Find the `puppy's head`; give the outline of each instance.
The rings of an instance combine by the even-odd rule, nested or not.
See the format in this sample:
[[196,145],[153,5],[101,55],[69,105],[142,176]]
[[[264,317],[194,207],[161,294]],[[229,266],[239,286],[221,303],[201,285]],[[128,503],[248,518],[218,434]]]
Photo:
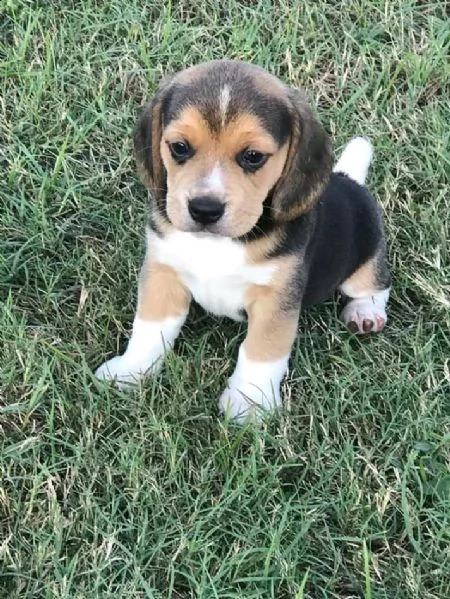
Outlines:
[[161,85],[152,101],[145,107],[134,135],[136,156],[142,179],[154,197],[157,207],[179,231],[203,232],[239,238],[256,228],[264,210],[275,223],[291,220],[312,206],[327,183],[332,166],[332,156],[326,133],[314,117],[301,92],[288,87],[262,69],[244,62],[223,60],[206,63],[185,70]]

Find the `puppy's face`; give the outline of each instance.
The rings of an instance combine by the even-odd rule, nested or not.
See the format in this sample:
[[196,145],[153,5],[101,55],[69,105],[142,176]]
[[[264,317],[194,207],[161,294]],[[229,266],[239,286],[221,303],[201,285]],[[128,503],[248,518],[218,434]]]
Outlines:
[[[256,225],[263,211],[263,202],[280,177],[286,160],[288,145],[287,139],[276,139],[256,115],[245,112],[237,115],[231,122],[217,123],[217,129],[213,129],[197,107],[188,106],[164,128],[160,149],[162,158],[167,174],[167,215],[176,228],[186,231],[198,231],[205,229],[210,232],[233,237],[244,235]],[[221,93],[225,99],[220,110],[226,115],[226,101],[230,91],[225,87]]]
[[258,67],[235,61],[214,61],[184,71],[162,86],[150,106],[145,110],[135,134],[137,156],[147,184],[157,200],[157,207],[178,230],[194,232],[203,231],[233,238],[243,236],[258,227],[263,211],[269,212],[273,221],[294,218],[313,203],[326,183],[331,167],[331,156],[325,134],[301,96]]

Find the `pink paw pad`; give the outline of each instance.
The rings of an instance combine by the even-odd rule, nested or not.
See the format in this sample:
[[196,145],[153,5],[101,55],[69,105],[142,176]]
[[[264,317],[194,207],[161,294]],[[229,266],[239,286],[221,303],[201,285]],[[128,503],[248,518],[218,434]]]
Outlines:
[[357,334],[366,334],[372,332],[380,332],[384,327],[387,320],[387,316],[383,306],[378,305],[369,299],[357,299],[349,301],[342,313],[342,317],[345,323],[351,332]]

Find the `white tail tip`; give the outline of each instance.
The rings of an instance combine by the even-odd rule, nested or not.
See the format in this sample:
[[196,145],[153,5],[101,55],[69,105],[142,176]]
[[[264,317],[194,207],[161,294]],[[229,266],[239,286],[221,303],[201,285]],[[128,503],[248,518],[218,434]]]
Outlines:
[[361,185],[365,184],[369,167],[373,157],[373,149],[371,143],[367,138],[359,137],[355,137],[347,144],[333,169],[333,172],[339,172],[343,173]]

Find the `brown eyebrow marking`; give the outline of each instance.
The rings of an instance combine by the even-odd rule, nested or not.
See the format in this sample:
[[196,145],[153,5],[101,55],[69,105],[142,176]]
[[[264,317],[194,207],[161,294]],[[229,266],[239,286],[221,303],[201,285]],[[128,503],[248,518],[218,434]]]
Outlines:
[[212,152],[226,156],[250,146],[265,153],[274,154],[278,149],[278,145],[270,133],[265,129],[263,124],[257,116],[247,113],[241,115],[227,125],[219,132],[213,132],[196,106],[187,106],[176,120],[171,122],[164,131],[162,142],[173,141],[179,138],[185,139],[195,147],[210,147]]
[[216,62],[191,68],[177,75],[172,82],[171,95],[163,113],[167,124],[177,119],[187,105],[196,106],[213,132],[219,132],[228,124],[235,120],[240,114],[251,113],[260,117],[265,127],[281,145],[290,134],[292,124],[291,105],[287,86],[263,69],[233,61],[216,61]]

